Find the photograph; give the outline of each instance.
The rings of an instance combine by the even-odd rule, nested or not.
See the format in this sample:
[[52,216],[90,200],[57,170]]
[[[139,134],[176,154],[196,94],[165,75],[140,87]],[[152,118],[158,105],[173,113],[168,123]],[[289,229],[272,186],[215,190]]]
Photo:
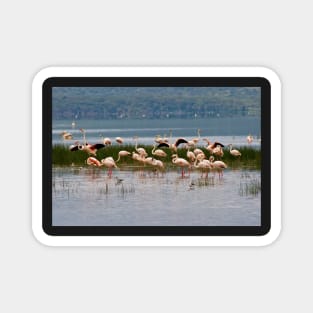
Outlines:
[[261,87],[176,87],[52,87],[52,226],[261,226]]

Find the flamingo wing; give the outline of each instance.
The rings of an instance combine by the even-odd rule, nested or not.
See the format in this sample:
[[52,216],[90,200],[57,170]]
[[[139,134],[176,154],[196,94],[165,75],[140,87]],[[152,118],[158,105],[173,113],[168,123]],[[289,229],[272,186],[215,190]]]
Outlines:
[[69,150],[71,151],[75,151],[79,150],[79,145],[73,145],[71,146],[70,146]]
[[218,146],[219,145],[222,147],[226,147],[221,143],[217,142],[213,142],[215,143],[211,146],[214,148]]
[[157,147],[158,148],[163,147],[165,147],[169,148],[169,144],[164,142],[160,143]]
[[188,143],[188,141],[183,138],[180,138],[176,140],[175,145],[177,148],[180,144],[184,143]]
[[95,144],[90,147],[92,150],[96,149],[100,149],[105,147],[105,145],[103,144]]

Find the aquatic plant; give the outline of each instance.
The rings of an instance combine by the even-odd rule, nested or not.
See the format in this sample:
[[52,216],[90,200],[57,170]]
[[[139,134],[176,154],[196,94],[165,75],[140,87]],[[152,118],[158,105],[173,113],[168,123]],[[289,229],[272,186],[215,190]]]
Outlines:
[[260,179],[255,178],[251,178],[240,182],[239,192],[240,196],[257,196],[261,191],[261,183]]

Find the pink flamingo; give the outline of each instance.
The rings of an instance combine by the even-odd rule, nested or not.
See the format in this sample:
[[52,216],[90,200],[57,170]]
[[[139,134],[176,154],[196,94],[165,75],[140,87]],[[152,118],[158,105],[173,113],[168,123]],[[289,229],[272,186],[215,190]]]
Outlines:
[[106,157],[106,158],[101,160],[102,166],[104,166],[108,168],[108,175],[111,179],[112,175],[112,171],[113,167],[118,169],[118,168],[113,158],[111,157]]
[[211,142],[206,138],[204,138],[203,141],[207,142],[208,146],[204,148],[207,149],[212,155],[213,153],[213,149],[217,147],[219,144],[223,149],[224,145],[218,142]]
[[223,177],[223,169],[226,169],[227,167],[227,165],[222,161],[214,161],[214,156],[211,156],[209,159],[211,165],[213,169],[217,170],[219,174],[219,179],[222,175]]
[[101,167],[102,165],[100,161],[94,157],[89,157],[86,161],[86,162],[88,165],[92,165],[96,167]]
[[166,157],[167,155],[167,153],[160,149],[154,150],[156,149],[156,145],[153,146],[152,155],[155,155],[161,157]]
[[79,144],[73,145],[70,146],[70,151],[76,151],[81,150],[86,152],[90,155],[92,155],[96,156],[96,154],[97,150],[98,150],[105,147],[105,145],[103,144],[88,144],[86,141],[86,144],[82,145]]
[[236,150],[237,149],[232,149],[232,144],[229,144],[229,146],[230,154],[236,157],[240,157],[241,155],[240,151]]
[[180,167],[181,167],[182,171],[182,178],[186,177],[185,176],[184,168],[187,167],[189,168],[189,174],[190,172],[190,168],[191,164],[186,160],[182,158],[178,158],[178,155],[177,154],[173,154],[172,157],[172,163]]
[[201,169],[202,170],[201,179],[203,176],[204,172],[206,172],[206,176],[205,176],[207,179],[209,171],[212,167],[211,162],[209,160],[203,159],[205,160],[201,160],[197,165],[197,162],[198,160],[195,161],[194,167],[197,168]]

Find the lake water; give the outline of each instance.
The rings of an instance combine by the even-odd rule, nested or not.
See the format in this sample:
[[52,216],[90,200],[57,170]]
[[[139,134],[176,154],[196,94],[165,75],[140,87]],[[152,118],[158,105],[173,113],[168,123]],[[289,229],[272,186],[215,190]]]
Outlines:
[[53,225],[58,226],[141,226],[150,226],[165,225],[180,226],[184,225],[193,226],[206,225],[213,226],[230,225],[259,226],[261,206],[260,193],[253,191],[250,187],[260,183],[260,171],[248,170],[236,170],[226,169],[222,178],[212,173],[207,178],[201,178],[201,173],[193,170],[188,178],[182,179],[179,171],[170,170],[158,175],[151,171],[142,171],[126,168],[114,171],[112,178],[108,177],[105,169],[87,167],[53,167]]
[[[221,118],[185,120],[181,119],[157,120],[79,120],[75,121],[75,126],[72,128],[72,121],[68,120],[54,120],[53,125],[52,136],[53,144],[59,144],[64,142],[60,135],[62,131],[70,131],[73,135],[73,140],[67,140],[65,144],[72,144],[76,141],[82,141],[82,134],[79,129],[81,128],[85,129],[87,141],[91,143],[102,143],[101,136],[108,137],[114,142],[114,137],[122,137],[125,144],[134,144],[133,136],[138,136],[138,144],[153,144],[156,135],[164,136],[165,135],[169,138],[171,129],[173,136],[173,143],[176,138],[183,137],[188,140],[197,137],[197,128],[201,129],[201,138],[209,138],[210,141],[217,141],[228,144],[231,143],[236,147],[247,145],[246,137],[249,134],[253,135],[255,139],[250,146],[255,147],[260,147],[260,118],[252,117],[238,117],[236,118]],[[204,146],[205,142],[200,140],[198,146]]]

